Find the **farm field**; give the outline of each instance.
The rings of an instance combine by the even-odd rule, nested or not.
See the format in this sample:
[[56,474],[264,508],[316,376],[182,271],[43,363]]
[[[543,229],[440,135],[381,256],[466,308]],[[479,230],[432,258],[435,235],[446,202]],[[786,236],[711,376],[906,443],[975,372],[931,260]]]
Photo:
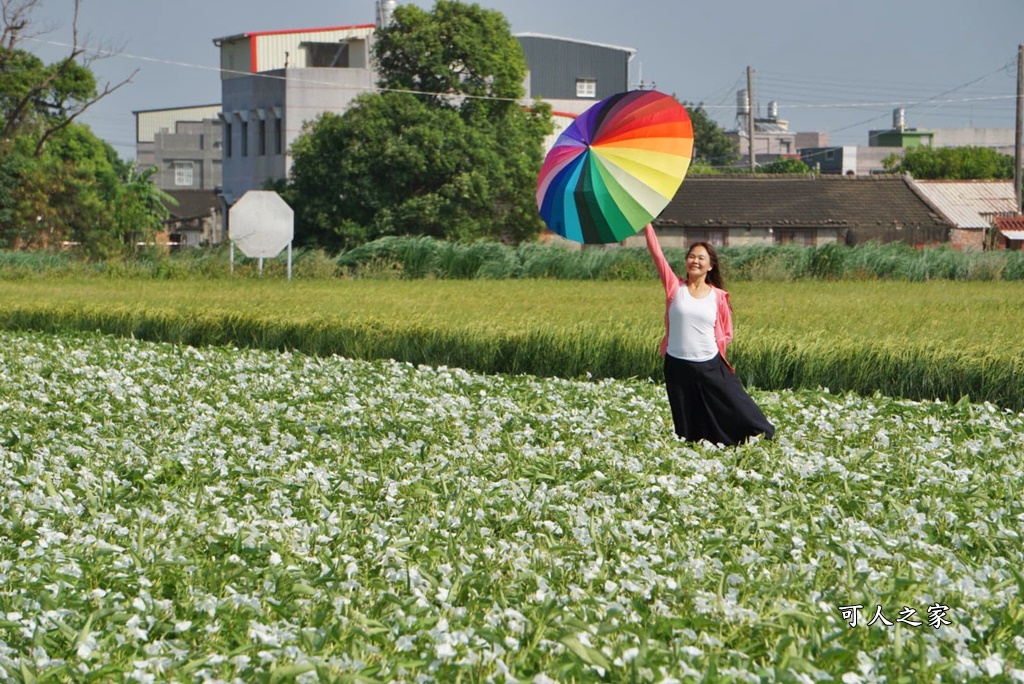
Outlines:
[[[638,327],[659,335],[664,308],[659,282],[530,280],[320,280],[287,282],[279,279],[149,280],[90,278],[69,279],[0,280],[0,306],[131,307],[184,313],[205,312],[329,319],[368,318],[469,326],[517,328]],[[844,338],[870,342],[887,338],[1002,347],[1015,342],[1024,313],[1024,283],[934,281],[923,283],[861,281],[739,282],[729,283],[737,325],[753,334],[775,332],[798,336],[841,333]]]
[[[12,329],[99,331],[144,339],[199,344],[231,344],[369,359],[390,358],[433,365],[451,365],[479,371],[570,377],[659,378],[661,370],[656,347],[662,333],[663,297],[658,282],[522,280],[491,281],[255,280],[134,280],[95,278],[0,280],[0,327]],[[1018,341],[1024,314],[1024,283],[926,282],[819,282],[731,283],[737,335],[729,354],[744,382],[764,389],[819,388],[922,399],[958,400],[964,396],[1024,411],[1024,351]]]
[[1024,681],[1024,546],[1019,535],[1024,514],[1024,415],[986,404],[921,402],[816,391],[752,392],[778,430],[777,438],[727,450],[675,441],[661,386],[642,380],[583,381],[472,373],[454,368],[227,347],[191,347],[96,335],[60,335],[0,331],[0,536],[0,667],[9,681],[585,682],[590,681]]

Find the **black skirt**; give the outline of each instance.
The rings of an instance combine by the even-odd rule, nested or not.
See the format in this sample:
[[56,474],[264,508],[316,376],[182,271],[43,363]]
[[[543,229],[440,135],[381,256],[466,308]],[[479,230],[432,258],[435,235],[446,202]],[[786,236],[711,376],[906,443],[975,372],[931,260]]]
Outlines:
[[691,362],[665,355],[664,372],[668,397],[677,436],[688,441],[706,440],[715,444],[735,445],[744,442],[754,435],[762,434],[770,440],[774,435],[775,428],[766,418],[720,355],[703,362]]

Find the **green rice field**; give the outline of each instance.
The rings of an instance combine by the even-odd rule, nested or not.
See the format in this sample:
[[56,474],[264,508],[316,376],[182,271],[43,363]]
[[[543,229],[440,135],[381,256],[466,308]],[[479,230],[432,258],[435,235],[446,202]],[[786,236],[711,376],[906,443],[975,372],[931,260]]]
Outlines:
[[[656,347],[662,333],[663,296],[658,282],[529,280],[486,281],[402,280],[180,280],[69,278],[0,281],[0,326],[7,329],[100,331],[150,340],[200,344],[231,344],[369,359],[391,358],[417,363],[456,366],[478,371],[566,377],[660,378]],[[920,282],[850,281],[742,282],[730,284],[737,335],[729,355],[745,383],[764,389],[817,388],[904,397],[917,400],[970,398],[1024,410],[1024,348],[1018,343],[1024,315],[1024,282]]]

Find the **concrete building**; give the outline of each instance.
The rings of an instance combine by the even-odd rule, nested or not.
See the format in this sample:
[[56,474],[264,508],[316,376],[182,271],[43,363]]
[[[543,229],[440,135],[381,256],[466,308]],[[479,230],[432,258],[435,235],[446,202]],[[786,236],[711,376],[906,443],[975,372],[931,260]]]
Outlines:
[[1011,128],[932,128],[933,138],[932,143],[934,147],[962,147],[966,146],[991,148],[1003,154],[1015,155],[1015,129]]
[[1015,129],[992,129],[956,128],[921,130],[908,127],[904,108],[898,108],[893,111],[893,125],[891,129],[869,131],[867,146],[846,146],[838,147],[801,145],[799,152],[801,160],[817,173],[864,175],[886,173],[882,160],[892,155],[902,156],[908,149],[919,147],[985,147],[994,149],[1003,154],[1014,155]]
[[902,154],[903,148],[859,146],[813,147],[800,148],[800,158],[813,172],[828,175],[866,175],[886,173],[883,163],[884,159],[893,154]]
[[248,33],[214,39],[221,56],[223,147],[223,197],[229,207],[250,189],[261,189],[266,181],[286,178],[291,165],[290,146],[301,133],[303,124],[325,111],[343,112],[359,94],[374,90],[376,78],[369,61],[374,24]]
[[220,104],[136,111],[136,159],[140,172],[155,167],[154,183],[160,190],[200,190],[213,191],[219,188],[222,182],[221,164],[222,128],[219,120]]
[[736,128],[726,132],[726,136],[736,142],[742,165],[748,165],[751,146],[749,136],[750,115],[754,115],[754,138],[753,149],[756,163],[763,164],[783,158],[797,158],[800,148],[809,147],[822,147],[828,145],[829,137],[827,133],[790,131],[788,120],[780,118],[778,102],[773,100],[768,103],[766,115],[762,117],[757,115],[756,108],[751,106],[746,90],[737,91]]

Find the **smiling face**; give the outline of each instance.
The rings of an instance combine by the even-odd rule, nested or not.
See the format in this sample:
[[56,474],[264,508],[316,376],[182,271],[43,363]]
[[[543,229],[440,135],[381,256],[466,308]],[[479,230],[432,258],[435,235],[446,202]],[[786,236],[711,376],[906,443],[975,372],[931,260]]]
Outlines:
[[688,252],[686,259],[686,265],[688,280],[700,280],[705,278],[708,272],[714,266],[712,258],[707,249],[702,244],[697,244],[692,246]]

